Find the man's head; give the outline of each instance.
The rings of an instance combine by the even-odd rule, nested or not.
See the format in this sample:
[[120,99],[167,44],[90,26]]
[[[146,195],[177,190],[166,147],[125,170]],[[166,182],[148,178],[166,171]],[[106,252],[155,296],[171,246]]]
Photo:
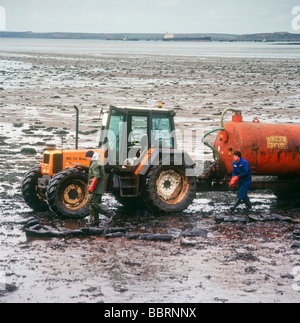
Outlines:
[[91,161],[94,155],[94,152],[92,151],[88,151],[85,156],[87,157],[85,158],[89,161]]
[[242,157],[241,152],[240,151],[236,151],[233,153],[233,157],[234,161],[235,161],[239,162],[241,157]]

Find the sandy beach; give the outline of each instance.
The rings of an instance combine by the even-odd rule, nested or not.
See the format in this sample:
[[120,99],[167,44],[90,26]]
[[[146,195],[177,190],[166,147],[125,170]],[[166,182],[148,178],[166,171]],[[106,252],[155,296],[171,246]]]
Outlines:
[[[206,237],[176,237],[169,243],[121,238],[107,239],[98,237],[63,239],[27,239],[23,227],[24,220],[35,216],[42,224],[76,229],[85,225],[86,221],[65,221],[55,218],[48,212],[41,214],[33,213],[24,202],[21,195],[21,182],[24,175],[31,167],[39,165],[45,144],[50,142],[66,149],[75,148],[75,104],[80,108],[80,149],[95,148],[98,142],[100,109],[111,104],[117,106],[155,107],[158,101],[164,101],[164,107],[176,110],[176,126],[180,129],[201,129],[208,131],[218,127],[222,111],[230,107],[240,109],[246,121],[251,121],[257,116],[261,122],[278,123],[300,123],[300,65],[298,59],[270,58],[168,56],[160,55],[90,55],[82,50],[82,55],[56,52],[0,51],[0,166],[2,170],[0,178],[0,287],[0,303],[15,302],[111,302],[115,303],[156,302],[168,303],[181,302],[300,302],[299,287],[292,272],[300,266],[299,248],[291,248],[294,230],[300,229],[300,206],[279,204],[272,191],[254,192],[249,195],[254,204],[253,214],[260,215],[280,214],[292,218],[291,222],[274,221],[238,223],[216,223],[215,216],[228,214],[229,205],[235,200],[235,193],[199,193],[193,204],[181,214],[159,217],[149,212],[127,212],[109,195],[105,196],[105,203],[118,214],[112,225],[124,227],[127,232],[166,233],[172,228],[184,231],[195,228],[201,228],[207,231]],[[204,158],[211,160],[212,156],[207,149]],[[32,148],[31,154],[23,148]]]

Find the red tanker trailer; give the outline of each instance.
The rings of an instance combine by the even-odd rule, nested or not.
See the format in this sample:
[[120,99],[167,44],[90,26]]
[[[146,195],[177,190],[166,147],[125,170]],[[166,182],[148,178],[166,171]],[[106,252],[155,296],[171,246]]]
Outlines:
[[[203,137],[204,144],[213,150],[215,161],[209,170],[199,177],[199,191],[216,190],[228,190],[228,181],[232,174],[232,167],[233,159],[232,154],[236,151],[241,151],[243,156],[249,163],[252,175],[259,175],[253,177],[252,188],[271,189],[275,191],[281,191],[287,189],[300,189],[300,125],[284,124],[272,124],[262,123],[256,118],[251,122],[244,122],[240,111],[232,109],[226,109],[221,116],[221,127],[211,131]],[[212,147],[204,139],[210,134],[219,131]],[[232,120],[224,125],[224,116],[229,111],[233,111]]]

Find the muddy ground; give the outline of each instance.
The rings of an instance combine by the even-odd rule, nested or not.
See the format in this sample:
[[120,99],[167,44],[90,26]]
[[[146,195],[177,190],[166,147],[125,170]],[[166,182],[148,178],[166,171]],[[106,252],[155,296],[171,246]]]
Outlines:
[[[164,100],[166,108],[174,108],[177,113],[176,123],[179,129],[198,129],[211,130],[218,126],[221,112],[227,107],[241,108],[246,120],[250,121],[256,116],[262,121],[299,123],[300,77],[298,60],[247,58],[207,58],[156,56],[124,56],[110,55],[98,57],[85,55],[62,55],[55,53],[1,51],[0,56],[0,165],[1,171],[0,194],[0,302],[166,302],[300,302],[297,272],[300,265],[300,248],[291,248],[294,241],[293,231],[300,228],[300,208],[297,204],[280,202],[271,191],[251,192],[250,197],[254,205],[251,214],[258,216],[282,215],[292,218],[289,222],[283,221],[216,223],[215,216],[229,216],[229,206],[235,199],[235,193],[199,193],[193,204],[184,212],[163,217],[144,211],[126,211],[109,195],[105,196],[105,203],[118,214],[111,226],[121,226],[129,233],[166,233],[173,228],[183,231],[200,227],[208,232],[205,237],[178,237],[169,242],[157,242],[141,240],[130,240],[125,237],[107,239],[100,237],[49,239],[27,239],[22,225],[27,218],[36,217],[42,224],[75,229],[84,227],[87,221],[65,221],[55,218],[48,212],[41,214],[32,212],[23,201],[20,190],[22,178],[29,168],[39,164],[45,144],[50,142],[66,149],[74,147],[75,112],[74,103],[80,108],[80,148],[93,148],[97,145],[99,110],[111,104],[118,106],[143,106],[154,107],[159,100]],[[247,214],[242,207],[235,215],[246,218]],[[205,159],[213,158],[206,149]]]

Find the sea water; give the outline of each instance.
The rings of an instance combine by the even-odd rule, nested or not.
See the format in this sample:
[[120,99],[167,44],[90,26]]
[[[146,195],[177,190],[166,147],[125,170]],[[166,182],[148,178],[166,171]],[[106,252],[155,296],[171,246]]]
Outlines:
[[73,40],[41,39],[28,39],[22,38],[18,39],[14,38],[8,39],[4,38],[0,38],[0,53],[20,54],[29,53],[49,53],[72,55],[104,56],[123,55],[129,56],[138,55],[159,55],[207,57],[227,57],[262,58],[300,59],[300,44],[290,43],[249,42],[174,42],[152,41],[116,41],[94,40]]

